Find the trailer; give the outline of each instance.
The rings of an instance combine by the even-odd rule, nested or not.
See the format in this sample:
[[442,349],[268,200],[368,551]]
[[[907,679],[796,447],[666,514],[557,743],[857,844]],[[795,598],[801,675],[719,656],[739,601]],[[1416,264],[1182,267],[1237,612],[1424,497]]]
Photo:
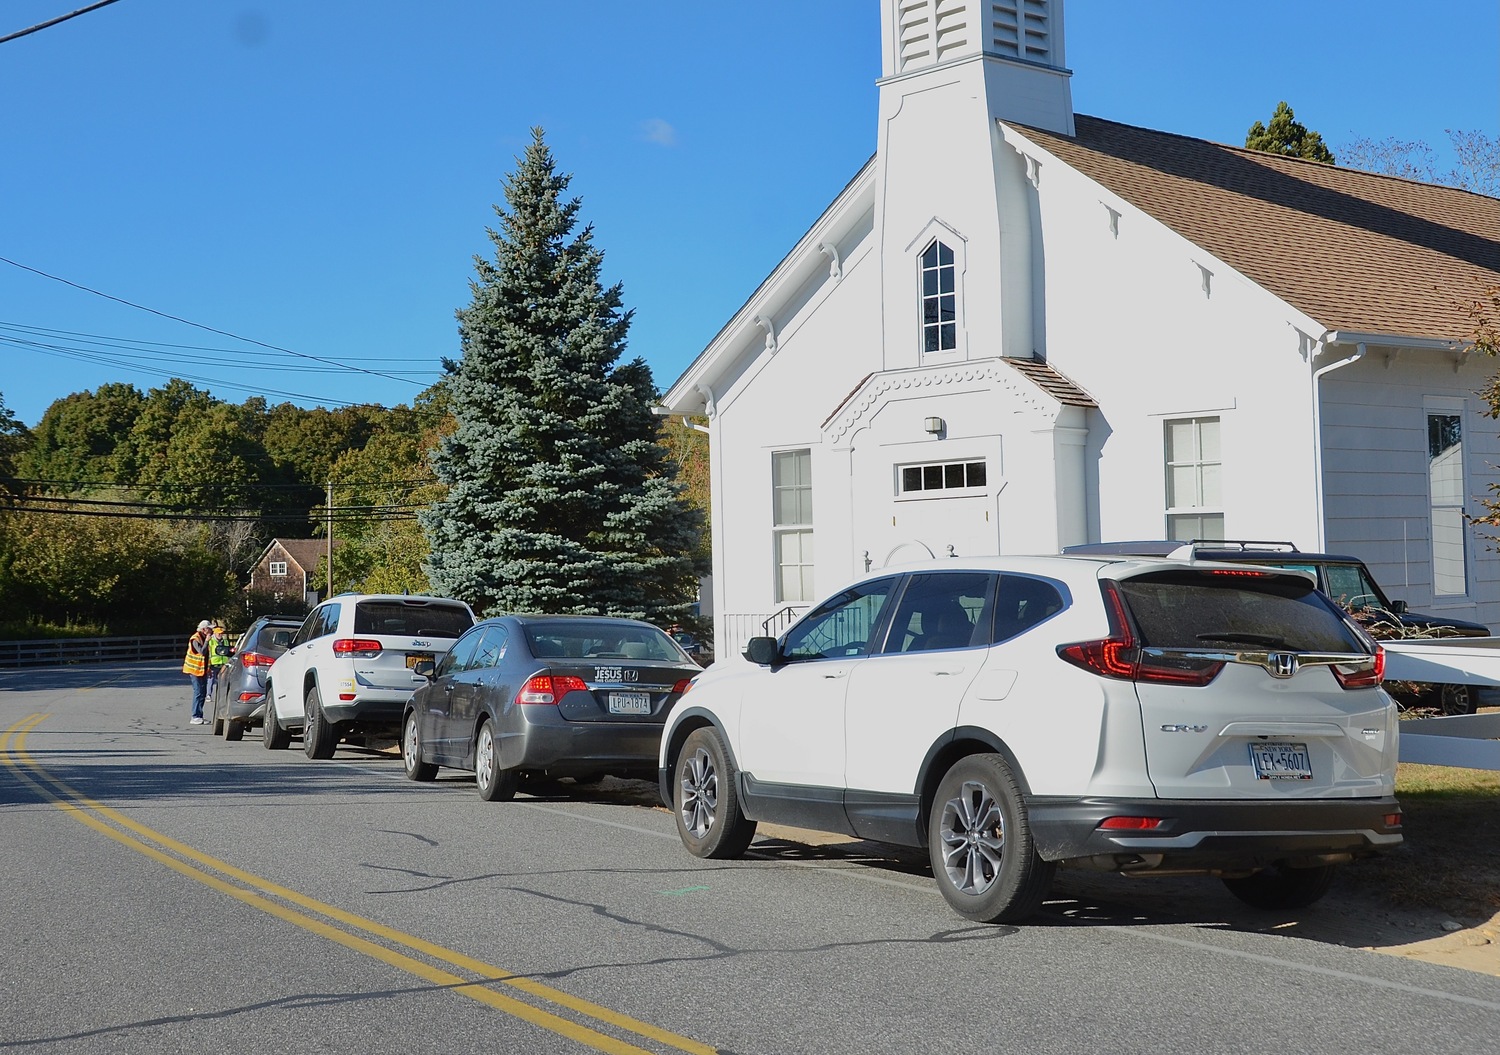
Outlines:
[[1385,678],[1389,682],[1412,682],[1436,687],[1440,695],[1462,693],[1475,713],[1445,715],[1403,722],[1400,731],[1399,759],[1405,762],[1500,771],[1500,712],[1486,710],[1500,705],[1500,636],[1390,639],[1380,641],[1386,652]]

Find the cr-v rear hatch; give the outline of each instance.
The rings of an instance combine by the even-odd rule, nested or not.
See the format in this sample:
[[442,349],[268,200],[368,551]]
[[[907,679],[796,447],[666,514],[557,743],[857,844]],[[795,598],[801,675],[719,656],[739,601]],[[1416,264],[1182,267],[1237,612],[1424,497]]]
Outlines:
[[1351,798],[1391,794],[1396,752],[1397,709],[1380,686],[1384,657],[1378,646],[1354,627],[1305,575],[1277,570],[1202,565],[1150,567],[1115,565],[1104,569],[1101,583],[1112,626],[1114,676],[1133,681],[1141,712],[1149,778],[1161,798],[1232,799],[1285,798]]

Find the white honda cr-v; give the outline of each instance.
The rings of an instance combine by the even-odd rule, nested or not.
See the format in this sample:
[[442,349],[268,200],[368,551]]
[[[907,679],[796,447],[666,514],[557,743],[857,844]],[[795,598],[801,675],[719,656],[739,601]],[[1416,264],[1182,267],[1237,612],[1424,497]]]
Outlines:
[[1191,872],[1221,877],[1233,893],[1254,906],[1304,906],[1325,893],[1337,865],[1402,842],[1395,792],[1397,708],[1381,687],[1384,653],[1300,572],[1192,561],[1053,556],[951,559],[869,574],[815,607],[778,639],[752,638],[742,659],[720,662],[697,677],[664,728],[659,761],[661,787],[687,849],[701,857],[736,857],[748,847],[759,820],[928,849],[939,888],[960,915],[986,922],[1022,919],[1038,910],[1059,862],[1134,874]]

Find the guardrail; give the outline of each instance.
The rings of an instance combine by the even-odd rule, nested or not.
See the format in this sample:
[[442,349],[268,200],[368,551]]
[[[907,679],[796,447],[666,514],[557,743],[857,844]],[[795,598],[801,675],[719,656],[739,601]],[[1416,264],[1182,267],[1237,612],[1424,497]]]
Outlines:
[[0,641],[0,668],[156,660],[180,658],[185,649],[186,635],[67,638],[20,641]]

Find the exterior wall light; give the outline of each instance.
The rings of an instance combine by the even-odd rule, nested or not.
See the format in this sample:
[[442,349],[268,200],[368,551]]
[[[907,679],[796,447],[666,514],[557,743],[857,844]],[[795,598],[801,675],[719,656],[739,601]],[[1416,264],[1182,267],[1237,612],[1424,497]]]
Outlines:
[[924,422],[924,431],[932,435],[941,436],[945,431],[945,421],[940,417],[927,417]]

